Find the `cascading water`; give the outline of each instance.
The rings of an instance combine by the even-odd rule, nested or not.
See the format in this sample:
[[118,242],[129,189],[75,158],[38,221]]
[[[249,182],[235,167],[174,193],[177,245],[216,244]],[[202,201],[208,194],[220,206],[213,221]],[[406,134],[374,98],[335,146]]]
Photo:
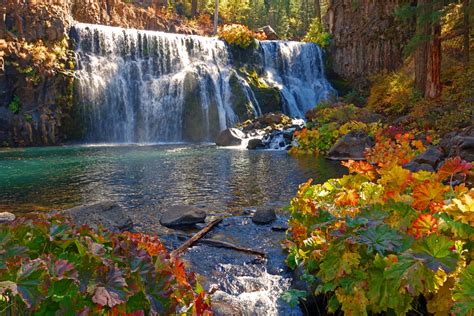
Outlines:
[[297,42],[263,41],[261,45],[264,57],[265,80],[271,85],[279,88],[281,93],[284,104],[284,112],[292,117],[303,118],[305,113],[320,102],[329,98],[335,94],[335,91],[325,77],[324,71],[323,56],[321,48],[315,44]]
[[[223,41],[213,38],[129,29],[79,23],[73,27],[72,36],[76,41],[76,52],[78,65],[76,94],[88,142],[125,143],[145,143],[191,141],[210,141],[222,130],[248,117],[262,114],[258,100],[250,85],[234,66],[228,48]],[[321,49],[317,45],[292,42],[261,41],[261,48],[258,52],[264,68],[263,81],[280,90],[283,105],[280,109],[292,116],[303,117],[306,111],[335,92],[324,77]],[[236,94],[245,101],[243,105],[232,104]],[[238,87],[237,91],[231,85],[232,80]]]

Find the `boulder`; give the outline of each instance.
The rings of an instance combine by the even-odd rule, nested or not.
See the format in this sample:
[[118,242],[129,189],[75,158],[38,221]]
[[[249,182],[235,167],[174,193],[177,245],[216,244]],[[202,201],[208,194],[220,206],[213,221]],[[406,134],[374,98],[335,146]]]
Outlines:
[[374,142],[373,138],[369,136],[364,132],[350,132],[344,136],[332,147],[328,153],[327,158],[334,160],[343,160],[352,159],[359,160],[364,159],[364,154],[365,150],[374,146]]
[[105,228],[115,232],[128,231],[133,228],[133,222],[123,207],[114,201],[106,201],[84,205],[65,210],[64,215],[70,218],[73,223],[77,225],[87,225],[93,228],[96,228],[101,225]]
[[267,208],[263,209],[258,209],[255,213],[252,218],[252,221],[257,224],[268,224],[275,220],[276,220],[276,214],[274,209],[270,208]]
[[243,139],[245,138],[245,134],[241,131],[239,129],[233,128],[228,128],[219,133],[218,138],[217,136],[216,144],[219,146],[237,146],[241,144]]
[[265,147],[262,142],[262,140],[258,138],[253,138],[255,139],[250,139],[248,143],[247,148],[248,149],[252,150],[260,148],[265,148]]
[[418,164],[427,164],[436,169],[436,168],[439,163],[444,157],[444,155],[442,151],[436,147],[429,147],[427,150],[419,155],[412,159],[412,162],[414,162]]
[[203,223],[206,218],[206,212],[202,209],[191,206],[185,205],[179,205],[166,208],[160,219],[160,223],[164,226],[172,228],[172,227],[192,225],[199,223]]
[[14,214],[7,212],[0,212],[0,224],[11,222],[15,220],[16,216]]
[[413,161],[412,161],[408,163],[404,165],[403,164],[403,168],[413,172],[424,171],[434,172],[435,170],[433,166],[429,164],[425,163],[420,163]]
[[473,126],[465,128],[462,131],[456,132],[447,133],[441,141],[440,144],[446,155],[450,157],[459,156],[464,160],[469,161],[474,161],[474,127]]
[[265,34],[268,40],[278,40],[280,39],[278,35],[274,29],[269,25],[267,25],[257,30],[260,32],[266,33]]

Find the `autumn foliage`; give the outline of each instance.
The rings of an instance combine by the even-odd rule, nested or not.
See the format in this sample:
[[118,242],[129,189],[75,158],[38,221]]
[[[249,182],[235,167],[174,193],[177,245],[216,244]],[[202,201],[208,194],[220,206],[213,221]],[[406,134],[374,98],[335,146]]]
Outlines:
[[210,312],[209,299],[193,275],[185,272],[183,263],[178,260],[171,262],[167,251],[158,239],[147,235],[126,233],[120,234],[100,229],[96,231],[86,227],[75,227],[63,218],[56,215],[37,215],[33,218],[20,218],[10,225],[0,225],[0,310],[15,315],[33,313],[40,315],[153,315],[181,314],[202,315]]
[[472,169],[472,164],[457,158],[448,158],[436,173],[422,171],[414,173],[405,169],[401,166],[425,148],[423,142],[408,134],[386,131],[385,136],[378,134],[376,146],[367,155],[367,161],[349,161],[343,164],[349,169],[349,174],[338,179],[332,179],[322,184],[313,185],[311,180],[301,185],[290,206],[291,217],[285,245],[289,252],[287,263],[292,269],[301,266],[305,270],[302,278],[313,286],[316,295],[326,295],[328,299],[328,312],[341,310],[348,315],[365,315],[373,313],[387,313],[404,314],[418,306],[420,297],[424,297],[428,311],[437,315],[472,315],[474,311],[474,207],[474,190],[452,179],[465,179]]
[[244,49],[248,48],[256,40],[265,40],[266,38],[265,33],[257,33],[253,32],[247,27],[243,25],[239,24],[227,24],[220,27],[218,31],[219,38],[223,40],[228,44],[237,46]]

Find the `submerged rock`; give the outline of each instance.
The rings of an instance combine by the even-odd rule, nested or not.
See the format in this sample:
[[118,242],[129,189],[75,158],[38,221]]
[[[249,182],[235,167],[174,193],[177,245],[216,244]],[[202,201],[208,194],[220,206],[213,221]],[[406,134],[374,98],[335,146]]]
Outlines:
[[262,139],[256,138],[252,139],[250,139],[246,148],[251,150],[256,149],[265,148],[265,147],[262,142]]
[[373,138],[369,136],[364,132],[350,132],[341,138],[330,150],[327,156],[327,158],[335,160],[341,160],[354,159],[359,160],[364,159],[364,154],[365,150],[374,146],[374,142]]
[[206,212],[202,209],[196,207],[184,205],[174,206],[168,207],[162,215],[160,219],[160,223],[164,226],[169,227],[192,225],[199,223],[203,223],[206,218]]
[[252,218],[252,221],[257,224],[268,224],[275,220],[276,218],[276,214],[274,209],[268,208],[266,209],[258,209],[255,213]]
[[228,128],[221,132],[220,133],[217,138],[216,143],[219,146],[237,146],[241,144],[243,139],[245,138],[245,134],[240,130],[236,128]]
[[64,215],[70,218],[72,222],[78,225],[87,225],[94,229],[100,226],[115,232],[128,231],[133,228],[133,222],[123,207],[114,201],[106,201],[75,207],[64,211]]
[[5,223],[11,222],[15,220],[16,218],[17,217],[13,214],[8,212],[0,212],[0,224]]

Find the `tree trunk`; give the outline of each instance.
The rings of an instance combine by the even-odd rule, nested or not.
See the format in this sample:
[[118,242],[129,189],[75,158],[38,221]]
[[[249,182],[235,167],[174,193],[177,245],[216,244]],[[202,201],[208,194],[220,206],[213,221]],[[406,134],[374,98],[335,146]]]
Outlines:
[[216,35],[218,30],[218,24],[219,8],[219,0],[215,0],[215,4],[214,21],[214,35]]
[[441,38],[440,40],[441,32],[441,27],[439,22],[434,22],[431,27],[432,31],[432,38],[429,43],[428,47],[427,70],[425,96],[429,98],[434,98],[438,97],[441,93],[441,88],[442,88],[440,79],[441,75]]
[[197,15],[198,7],[198,0],[192,0],[191,3],[191,16],[194,17]]
[[467,69],[469,63],[469,59],[470,39],[470,35],[469,14],[469,0],[464,0],[463,2],[464,16],[464,27],[465,31],[464,36],[464,61],[466,69]]
[[[430,40],[428,44],[427,67],[427,72],[425,92],[424,95],[429,98],[436,98],[440,96],[442,88],[441,81],[441,26],[439,20],[436,20],[429,23],[430,29]],[[438,11],[442,9],[442,3],[437,2],[432,5],[431,4],[430,13]]]
[[320,0],[314,0],[315,17],[319,19],[321,22],[321,5]]
[[416,27],[416,35],[421,42],[419,42],[414,55],[415,65],[415,86],[418,91],[424,96],[427,85],[427,78],[428,46],[428,41],[425,39],[429,37],[431,30],[431,25],[427,23],[425,17],[431,13],[432,8],[430,0],[418,0],[418,13]]

